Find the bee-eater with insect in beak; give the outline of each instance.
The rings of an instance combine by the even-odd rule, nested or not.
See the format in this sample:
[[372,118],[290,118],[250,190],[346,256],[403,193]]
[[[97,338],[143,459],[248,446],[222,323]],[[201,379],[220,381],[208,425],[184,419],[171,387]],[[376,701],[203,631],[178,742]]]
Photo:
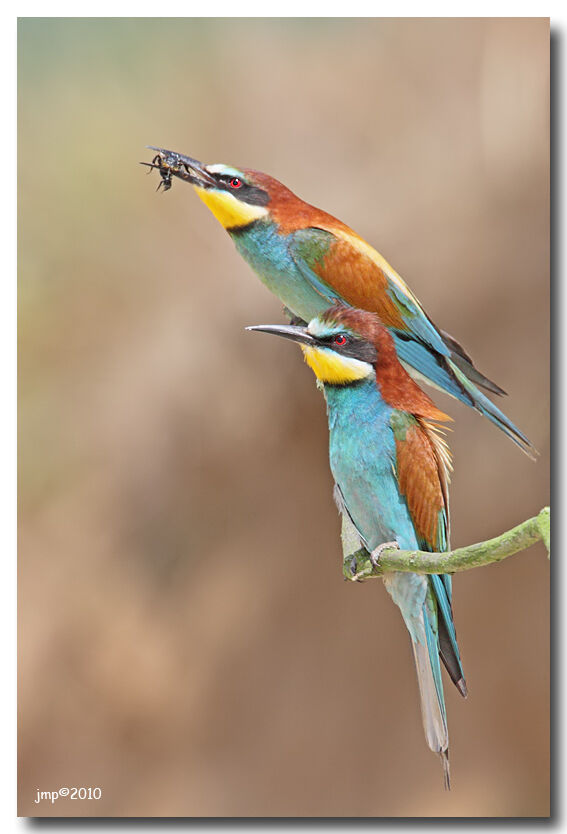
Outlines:
[[[279,335],[298,342],[326,397],[330,438],[330,464],[335,483],[335,495],[343,520],[343,541],[354,532],[359,546],[364,546],[376,561],[385,543],[407,550],[445,551],[449,549],[448,487],[451,459],[447,445],[439,435],[438,422],[450,420],[413,381],[399,362],[391,335],[374,314],[337,304],[311,320],[308,326],[268,325],[247,328]],[[452,615],[451,576],[395,572],[384,575],[385,587],[399,607],[411,637],[420,690],[423,722],[429,748],[441,756],[444,770],[445,786],[449,788],[448,735],[440,659],[463,697],[467,694]]]
[[329,214],[306,203],[275,179],[261,172],[218,164],[207,165],[176,152],[152,147],[158,153],[148,165],[159,169],[164,190],[169,190],[174,176],[192,184],[198,195],[229,234],[241,255],[297,320],[307,322],[337,301],[376,313],[392,334],[398,355],[412,375],[446,392],[484,415],[501,429],[532,458],[535,451],[528,439],[478,387],[482,387],[494,394],[505,394],[503,390],[480,373],[462,347],[450,336],[436,327],[404,281],[380,254],[350,228]]

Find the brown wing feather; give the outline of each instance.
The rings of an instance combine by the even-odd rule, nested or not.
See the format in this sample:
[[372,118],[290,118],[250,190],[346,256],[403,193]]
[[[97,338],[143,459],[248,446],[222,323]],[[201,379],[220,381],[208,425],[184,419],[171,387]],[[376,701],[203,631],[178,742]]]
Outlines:
[[366,254],[356,248],[348,240],[336,238],[328,253],[321,264],[313,267],[316,274],[324,280],[353,307],[377,313],[384,326],[403,330],[408,329],[397,306],[387,292],[388,280],[382,269]]
[[448,542],[449,530],[448,484],[451,467],[450,453],[445,441],[437,435],[438,427],[416,417],[417,422],[407,428],[405,439],[396,438],[397,466],[397,478],[401,494],[405,496],[409,511],[419,539],[433,552],[444,548],[439,536],[439,514],[443,513],[446,519],[447,532],[446,537]]

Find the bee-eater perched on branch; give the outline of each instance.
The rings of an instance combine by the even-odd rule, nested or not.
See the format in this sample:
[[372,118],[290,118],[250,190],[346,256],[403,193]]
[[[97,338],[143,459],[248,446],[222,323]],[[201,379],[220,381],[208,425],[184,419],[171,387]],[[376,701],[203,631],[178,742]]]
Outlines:
[[[397,358],[393,339],[374,314],[337,304],[313,319],[308,326],[270,325],[247,328],[281,335],[300,343],[307,364],[312,368],[325,392],[330,433],[330,466],[336,483],[335,492],[344,523],[354,529],[358,542],[378,558],[382,546],[397,544],[401,549],[441,552],[449,549],[448,485],[451,462],[449,450],[440,435],[437,422],[449,420],[409,376]],[[441,756],[446,784],[449,788],[448,737],[440,658],[463,697],[467,691],[453,622],[451,576],[393,572],[384,576],[385,586],[400,609],[410,633],[418,677],[425,734],[430,748]]]
[[223,164],[207,165],[176,152],[153,148],[157,153],[149,167],[159,168],[164,189],[170,189],[173,175],[191,183],[198,195],[230,235],[239,252],[269,288],[298,320],[306,322],[337,301],[376,313],[392,334],[398,355],[411,373],[474,408],[498,426],[532,458],[535,450],[524,434],[479,390],[478,385],[495,394],[504,394],[503,390],[480,373],[462,347],[450,336],[436,327],[406,284],[382,256],[350,228],[329,214],[306,203],[271,176],[249,169],[239,169]]

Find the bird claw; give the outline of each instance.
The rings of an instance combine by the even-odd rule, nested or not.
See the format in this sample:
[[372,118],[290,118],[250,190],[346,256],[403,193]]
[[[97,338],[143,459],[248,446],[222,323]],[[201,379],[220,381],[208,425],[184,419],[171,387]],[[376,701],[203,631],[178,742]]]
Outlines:
[[351,581],[361,582],[371,578],[377,578],[381,575],[382,571],[380,563],[380,558],[384,550],[393,549],[401,550],[397,541],[390,542],[385,542],[377,546],[370,554],[369,561],[365,560],[365,566],[357,572],[357,554],[353,554],[349,566],[351,577]]
[[381,556],[384,550],[389,549],[395,549],[399,550],[400,547],[397,541],[392,541],[388,542],[385,542],[379,545],[374,549],[370,555],[370,559],[375,568],[380,567],[379,562]]

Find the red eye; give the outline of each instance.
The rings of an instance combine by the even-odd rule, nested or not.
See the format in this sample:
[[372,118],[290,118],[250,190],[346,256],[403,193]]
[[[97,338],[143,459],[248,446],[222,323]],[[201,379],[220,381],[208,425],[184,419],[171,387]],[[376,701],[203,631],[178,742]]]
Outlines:
[[229,183],[232,188],[237,189],[241,187],[242,185],[242,181],[237,177],[233,177],[230,181]]
[[347,340],[346,336],[343,335],[343,334],[339,334],[334,337],[334,343],[339,346],[342,346],[346,344]]

